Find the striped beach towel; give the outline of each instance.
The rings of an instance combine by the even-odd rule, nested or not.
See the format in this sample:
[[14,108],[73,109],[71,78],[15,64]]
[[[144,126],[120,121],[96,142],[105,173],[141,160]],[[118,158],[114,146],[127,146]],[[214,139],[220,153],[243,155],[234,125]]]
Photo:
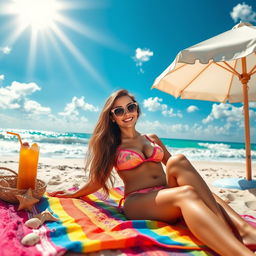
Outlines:
[[[0,201],[0,205],[1,215],[4,211],[5,220],[1,219],[0,232],[0,249],[9,253],[0,255],[63,255],[66,251],[90,253],[104,251],[107,256],[110,250],[118,255],[170,255],[174,256],[191,255],[199,256],[208,255],[216,255],[200,242],[196,239],[182,222],[175,225],[169,225],[163,222],[147,220],[127,220],[123,214],[117,208],[119,200],[123,197],[123,192],[122,188],[116,188],[111,190],[109,198],[104,201],[102,192],[97,192],[81,199],[74,199],[50,197],[46,194],[34,208],[34,214],[47,209],[53,213],[60,220],[57,222],[47,222],[37,230],[30,230],[24,226],[25,220],[33,216],[24,211],[16,211],[17,207]],[[37,245],[29,247],[22,246],[19,242],[22,237],[29,232],[34,232],[40,235],[41,240]],[[244,216],[252,225],[256,225],[256,219],[250,216]]]

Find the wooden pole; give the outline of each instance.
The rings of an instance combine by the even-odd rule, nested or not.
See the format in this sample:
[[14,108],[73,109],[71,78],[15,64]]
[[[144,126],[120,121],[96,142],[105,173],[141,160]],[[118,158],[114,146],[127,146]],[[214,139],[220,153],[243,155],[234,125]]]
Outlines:
[[246,59],[244,56],[241,61],[242,61],[242,74],[240,77],[240,81],[242,82],[243,86],[243,98],[244,120],[245,138],[246,158],[246,179],[248,180],[252,180],[251,161],[251,153],[250,134],[250,127],[249,116],[248,89],[248,82],[250,79],[250,77],[247,72],[246,63]]

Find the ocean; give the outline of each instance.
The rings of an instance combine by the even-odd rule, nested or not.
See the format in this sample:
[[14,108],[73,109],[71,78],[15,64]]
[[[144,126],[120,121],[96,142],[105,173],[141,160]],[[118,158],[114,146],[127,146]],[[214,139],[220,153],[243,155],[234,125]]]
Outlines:
[[[36,143],[40,146],[40,157],[61,158],[84,158],[86,153],[88,144],[91,134],[84,133],[58,132],[31,130],[12,129],[11,131],[20,134],[23,142]],[[181,153],[187,156],[188,159],[193,160],[214,161],[237,162],[245,162],[245,147],[244,143],[226,142],[211,141],[189,140],[180,139],[162,138],[162,141],[171,154],[176,154]],[[0,156],[11,156],[19,154],[19,143],[16,136],[12,136],[7,134],[5,129],[0,129]],[[256,161],[256,144],[251,144],[252,153],[252,160]]]

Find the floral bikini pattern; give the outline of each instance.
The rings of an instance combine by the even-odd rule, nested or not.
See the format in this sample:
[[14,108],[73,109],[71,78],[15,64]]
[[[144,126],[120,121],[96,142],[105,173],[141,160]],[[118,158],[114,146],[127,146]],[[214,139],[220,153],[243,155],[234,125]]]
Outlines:
[[145,136],[150,142],[154,143],[153,154],[148,158],[141,157],[143,156],[137,152],[132,150],[119,148],[117,151],[117,157],[115,163],[115,167],[117,171],[126,170],[132,169],[137,167],[142,164],[142,163],[151,161],[156,162],[161,162],[163,158],[164,153],[162,148],[149,139],[147,136]]

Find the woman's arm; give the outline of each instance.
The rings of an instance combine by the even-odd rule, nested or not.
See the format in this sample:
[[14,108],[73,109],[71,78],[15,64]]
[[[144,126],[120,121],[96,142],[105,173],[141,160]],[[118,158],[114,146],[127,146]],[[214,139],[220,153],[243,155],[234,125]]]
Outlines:
[[162,162],[165,166],[168,160],[171,156],[171,155],[162,142],[158,137],[156,134],[149,134],[148,137],[162,148],[164,152],[164,156]]
[[86,184],[78,190],[74,192],[57,191],[49,193],[50,196],[58,197],[69,198],[77,198],[91,194],[97,191],[101,188],[101,185],[98,184],[93,182],[90,182]]

